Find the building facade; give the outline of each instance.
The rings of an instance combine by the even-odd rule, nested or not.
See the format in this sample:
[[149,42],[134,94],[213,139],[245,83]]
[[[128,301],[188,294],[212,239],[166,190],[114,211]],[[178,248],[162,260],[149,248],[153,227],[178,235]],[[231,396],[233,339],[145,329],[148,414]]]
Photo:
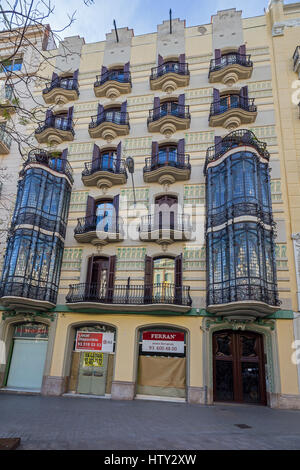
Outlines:
[[257,404],[286,408],[300,408],[300,372],[295,349],[300,338],[299,315],[299,177],[298,150],[299,98],[294,96],[298,87],[300,3],[288,5],[272,0],[263,16],[245,19],[235,8],[213,14],[211,24],[189,27],[181,20],[163,21],[154,33],[137,36],[128,27],[110,31],[103,42],[88,44],[78,36],[61,41],[56,60],[43,73],[50,79],[47,87],[36,82],[35,97],[50,107],[35,134],[37,150],[30,153],[20,172],[17,198],[6,252],[1,287],[2,320],[0,330],[3,350],[0,374],[2,390],[23,390],[51,395],[73,394],[105,396],[113,399],[154,398],[206,404],[222,401]]

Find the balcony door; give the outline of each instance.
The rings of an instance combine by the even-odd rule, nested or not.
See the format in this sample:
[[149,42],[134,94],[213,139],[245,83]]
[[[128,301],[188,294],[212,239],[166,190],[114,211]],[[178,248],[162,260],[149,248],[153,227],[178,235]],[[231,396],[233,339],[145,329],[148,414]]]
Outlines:
[[113,107],[105,110],[105,120],[109,122],[113,122],[117,124],[121,124],[121,114],[120,109],[119,107],[113,108]]
[[110,232],[113,231],[114,225],[114,215],[115,209],[114,205],[112,201],[100,201],[96,206],[96,225],[98,230],[106,232]]
[[240,103],[240,96],[238,95],[229,95],[220,98],[220,112],[222,113],[232,108],[238,108]]
[[162,117],[169,114],[176,115],[178,115],[178,102],[172,101],[167,101],[169,102],[165,102],[161,103],[161,117]]
[[155,226],[160,229],[165,229],[174,230],[178,212],[178,200],[176,196],[164,195],[156,198],[155,203]]
[[266,405],[266,400],[264,358],[263,339],[261,335],[251,332],[229,331],[216,332],[213,337],[214,382],[214,401],[226,401],[242,403],[259,404]]
[[113,171],[114,169],[114,161],[117,155],[116,151],[114,150],[108,150],[101,152],[101,170],[106,171]]
[[177,161],[177,146],[175,145],[169,145],[167,146],[159,147],[158,158],[158,163],[160,166],[169,165],[176,165]]

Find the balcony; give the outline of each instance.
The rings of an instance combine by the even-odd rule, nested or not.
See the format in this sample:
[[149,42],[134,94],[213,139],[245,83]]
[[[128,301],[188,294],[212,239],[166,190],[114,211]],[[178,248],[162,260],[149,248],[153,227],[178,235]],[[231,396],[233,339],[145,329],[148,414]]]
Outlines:
[[0,91],[0,117],[3,117],[4,119],[8,119],[11,115],[15,113],[17,104],[17,100],[13,98],[13,87],[11,86],[3,86]]
[[106,97],[110,99],[114,99],[122,94],[126,94],[131,92],[132,85],[131,82],[131,76],[130,72],[126,72],[117,70],[112,70],[104,73],[104,74],[96,76],[96,81],[94,84],[94,92],[96,97]]
[[12,137],[4,130],[6,129],[0,126],[0,155],[3,154],[9,154],[12,140]]
[[65,302],[74,309],[94,309],[106,311],[131,312],[133,311],[144,312],[159,310],[185,313],[191,309],[192,301],[190,294],[190,286],[177,286],[165,283],[150,285],[148,286],[143,284],[137,285],[130,285],[130,277],[125,285],[120,284],[110,288],[96,284],[84,284],[70,285],[70,289]]
[[74,236],[76,240],[80,243],[90,243],[96,246],[99,245],[99,246],[114,242],[122,241],[124,238],[122,227],[122,220],[119,216],[115,219],[108,217],[103,218],[95,215],[77,219],[79,220],[74,231]]
[[257,113],[257,108],[254,104],[255,98],[245,98],[238,95],[229,95],[220,99],[219,101],[216,101],[211,104],[209,119],[209,125],[212,127],[223,127],[227,129],[232,130],[243,124],[250,124],[256,121]]
[[218,288],[208,285],[207,298],[207,309],[210,313],[219,314],[223,316],[235,318],[244,318],[250,321],[259,317],[264,317],[273,313],[280,309],[281,302],[278,297],[277,289],[275,285],[271,286],[265,283],[260,279],[239,278],[236,282],[236,284],[226,288],[222,287]]
[[180,105],[175,102],[168,102],[160,105],[160,106],[149,111],[149,116],[147,122],[149,132],[159,132],[167,137],[168,137],[177,131],[189,129],[191,116],[190,118],[189,106],[184,105]]
[[91,162],[85,163],[85,167],[82,173],[82,181],[85,186],[96,186],[100,188],[104,187],[108,188],[114,185],[118,185],[125,184],[127,180],[127,173],[126,168],[125,161],[114,156],[103,155],[96,159]]
[[168,93],[171,93],[179,87],[184,87],[189,85],[190,75],[187,63],[169,62],[158,66],[151,69],[150,84],[150,88],[153,90],[161,90]]
[[267,149],[267,144],[258,140],[253,132],[247,129],[240,129],[230,133],[226,136],[217,144],[208,148],[206,154],[206,159],[204,169],[204,174],[206,174],[207,168],[209,166],[220,159],[224,155],[229,151],[233,149],[237,149],[239,147],[243,147],[243,149],[252,152],[254,148],[258,154],[268,163],[270,159],[270,155]]
[[227,86],[231,86],[239,80],[245,80],[250,78],[252,74],[253,70],[253,62],[250,60],[251,56],[249,55],[244,55],[237,53],[233,53],[225,55],[218,59],[212,59],[210,63],[209,76],[209,82],[214,83],[221,82]]
[[144,177],[144,181],[148,183],[153,182],[157,182],[160,184],[171,184],[177,181],[185,181],[190,178],[191,168],[189,155],[182,154],[178,154],[177,151],[167,153],[163,151],[159,151],[159,154],[153,157],[146,158],[145,162],[145,166],[143,170]]
[[153,242],[166,245],[179,241],[187,241],[192,239],[192,226],[190,220],[190,216],[186,214],[176,214],[171,211],[165,213],[161,212],[151,215],[142,216],[139,229],[140,233],[140,240],[144,241]]
[[38,128],[35,132],[35,137],[37,141],[41,144],[57,145],[63,142],[73,141],[75,133],[73,127],[73,121],[69,118],[57,116],[51,116],[45,120],[44,124],[40,124]]
[[31,168],[36,167],[45,166],[54,171],[63,174],[67,176],[70,181],[71,185],[73,184],[73,172],[72,168],[67,160],[64,160],[60,158],[53,157],[52,154],[42,149],[34,149],[29,152],[27,159],[23,164],[23,168],[20,173],[20,176],[23,176],[28,166]]
[[79,95],[78,84],[78,79],[74,80],[73,78],[65,78],[61,77],[54,80],[46,84],[46,88],[42,92],[45,103],[50,104],[66,104],[67,102],[77,100]]
[[128,135],[130,127],[129,124],[129,117],[127,112],[115,111],[105,111],[98,115],[92,117],[92,121],[89,125],[89,133],[91,138],[103,138],[109,142],[118,136]]
[[14,310],[18,313],[19,312],[46,311],[55,307],[57,295],[57,287],[51,284],[33,279],[30,279],[18,276],[14,276],[12,281],[7,281],[0,286],[0,298],[1,304],[10,310]]

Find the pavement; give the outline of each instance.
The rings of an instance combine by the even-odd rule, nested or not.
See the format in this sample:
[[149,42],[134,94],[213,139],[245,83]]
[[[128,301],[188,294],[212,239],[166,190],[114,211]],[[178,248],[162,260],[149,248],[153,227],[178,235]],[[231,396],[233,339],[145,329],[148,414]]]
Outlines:
[[300,449],[300,411],[280,410],[257,406],[220,404],[212,406],[203,406],[178,403],[139,400],[129,401],[115,401],[107,399],[33,396],[10,394],[0,394],[0,438],[21,438],[20,450],[141,450],[293,450]]

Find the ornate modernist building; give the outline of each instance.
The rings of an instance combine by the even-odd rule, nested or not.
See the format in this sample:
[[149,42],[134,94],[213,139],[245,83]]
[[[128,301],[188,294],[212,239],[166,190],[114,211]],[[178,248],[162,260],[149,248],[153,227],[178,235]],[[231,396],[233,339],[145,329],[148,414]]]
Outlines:
[[[106,34],[106,41],[86,45],[81,37],[66,38],[59,46],[56,62],[44,72],[50,80],[46,88],[36,83],[35,97],[50,106],[35,134],[37,148],[21,168],[16,204],[7,245],[1,288],[2,319],[0,330],[3,349],[0,377],[2,390],[29,390],[51,395],[74,394],[108,396],[113,399],[156,398],[206,404],[222,401],[300,408],[300,373],[295,358],[294,340],[300,340],[299,312],[300,165],[298,100],[292,102],[299,64],[300,3],[288,5],[272,0],[264,16],[242,19],[242,12],[231,9],[213,14],[211,24],[189,27],[182,20],[164,21],[154,33],[135,37],[132,29],[122,28]],[[59,52],[69,50],[66,58]]]

